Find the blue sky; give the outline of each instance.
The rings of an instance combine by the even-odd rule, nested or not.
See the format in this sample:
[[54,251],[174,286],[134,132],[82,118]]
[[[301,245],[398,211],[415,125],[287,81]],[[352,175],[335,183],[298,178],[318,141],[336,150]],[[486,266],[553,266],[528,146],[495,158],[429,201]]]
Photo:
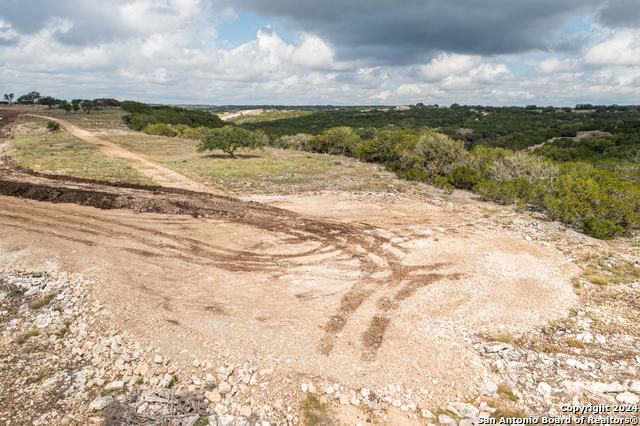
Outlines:
[[19,95],[33,90],[62,99],[108,97],[159,103],[393,105],[417,103],[507,105],[640,104],[640,2],[636,0],[540,0],[530,1],[498,0],[395,0],[326,0],[322,2],[301,0],[133,0],[0,0],[0,91]]

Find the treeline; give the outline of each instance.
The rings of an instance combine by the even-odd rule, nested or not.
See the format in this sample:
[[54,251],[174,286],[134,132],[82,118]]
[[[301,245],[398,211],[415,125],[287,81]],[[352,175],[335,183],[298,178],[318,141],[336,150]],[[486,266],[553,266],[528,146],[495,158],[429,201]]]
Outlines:
[[456,188],[471,190],[492,201],[544,210],[551,218],[576,227],[593,236],[606,239],[627,234],[640,225],[640,184],[621,173],[610,170],[601,170],[584,162],[568,162],[561,164],[526,150],[515,151],[478,145],[467,151],[464,142],[434,131],[395,130],[378,132],[369,139],[363,139],[350,127],[343,126],[326,130],[319,135],[299,134],[272,139],[271,144],[276,147],[355,157],[363,161],[384,164],[386,168],[409,180],[427,181],[452,192]]
[[59,99],[49,96],[42,96],[38,91],[33,91],[21,96],[14,101],[15,95],[12,93],[9,94],[5,93],[3,103],[11,105],[14,103],[25,105],[35,105],[33,104],[48,106],[48,108],[58,107],[66,111],[66,113],[75,112],[82,110],[88,113],[94,110],[99,110],[107,108],[114,108],[120,106],[120,101],[111,98],[83,99],[72,99],[71,101]]
[[204,134],[204,129],[218,128],[223,127],[225,123],[216,115],[204,111],[188,110],[184,108],[168,106],[153,106],[138,102],[130,101],[121,102],[121,108],[130,113],[123,116],[123,121],[136,130],[142,131],[151,134],[174,137],[182,137],[198,139]]
[[250,130],[261,130],[273,137],[303,133],[317,135],[331,128],[342,126],[351,127],[362,139],[370,139],[380,130],[419,130],[434,129],[453,138],[463,140],[468,150],[477,145],[482,145],[516,150],[540,144],[553,137],[575,137],[577,132],[599,130],[616,134],[631,135],[636,142],[640,142],[637,135],[640,131],[640,112],[637,106],[596,106],[581,104],[573,108],[538,107],[534,105],[518,107],[461,106],[454,104],[449,107],[430,106],[419,104],[403,109],[372,107],[348,107],[319,111],[310,115],[266,122],[248,123],[242,126]]

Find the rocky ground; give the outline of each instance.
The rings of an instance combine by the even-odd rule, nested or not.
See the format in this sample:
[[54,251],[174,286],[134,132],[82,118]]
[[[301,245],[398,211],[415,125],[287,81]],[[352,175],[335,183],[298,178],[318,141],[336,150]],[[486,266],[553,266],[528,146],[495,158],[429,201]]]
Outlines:
[[[295,424],[319,418],[319,424],[413,423],[476,424],[480,418],[525,417],[541,418],[569,416],[564,407],[608,407],[610,411],[585,413],[593,418],[636,420],[640,392],[639,363],[638,297],[640,264],[609,245],[609,257],[594,263],[602,266],[594,272],[608,278],[611,282],[595,284],[582,277],[574,285],[580,301],[567,317],[520,335],[503,334],[470,336],[471,343],[492,373],[480,389],[471,389],[446,403],[434,404],[428,397],[430,389],[397,386],[351,389],[338,383],[273,377],[273,366],[231,361],[231,354],[217,354],[203,361],[193,359],[191,365],[178,364],[155,348],[135,340],[93,295],[91,277],[61,273],[49,264],[38,270],[6,270],[0,277],[0,375],[0,425],[97,424],[218,424],[222,425]],[[570,251],[571,237],[554,242],[561,249]],[[585,247],[603,251],[595,243]]]

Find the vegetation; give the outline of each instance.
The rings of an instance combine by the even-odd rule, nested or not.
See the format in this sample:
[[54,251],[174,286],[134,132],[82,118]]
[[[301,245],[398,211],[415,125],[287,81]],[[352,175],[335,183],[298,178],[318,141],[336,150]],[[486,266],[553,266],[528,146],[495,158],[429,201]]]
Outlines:
[[252,132],[246,130],[235,126],[225,126],[218,129],[211,129],[203,135],[201,143],[197,147],[198,152],[210,150],[219,149],[228,154],[235,159],[234,152],[239,148],[256,149],[264,147],[263,141]]
[[135,130],[143,130],[147,126],[160,124],[171,125],[184,125],[194,128],[202,127],[209,128],[219,128],[224,126],[224,122],[216,115],[202,111],[195,111],[177,107],[163,106],[152,106],[138,102],[126,101],[121,104],[122,108],[130,114],[123,116],[123,121]]

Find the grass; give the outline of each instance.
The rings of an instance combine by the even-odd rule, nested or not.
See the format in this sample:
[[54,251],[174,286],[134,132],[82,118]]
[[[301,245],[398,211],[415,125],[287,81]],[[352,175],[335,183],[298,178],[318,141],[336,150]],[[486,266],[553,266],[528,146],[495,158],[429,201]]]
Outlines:
[[48,294],[46,295],[41,297],[31,302],[30,307],[35,310],[39,309],[45,305],[47,305],[50,303],[54,296],[53,294]]
[[514,340],[514,336],[511,333],[507,332],[499,332],[501,333],[492,334],[490,337],[495,341],[511,344]]
[[15,137],[8,147],[7,154],[11,157],[20,165],[37,171],[106,181],[151,184],[152,182],[123,160],[110,158],[101,154],[97,148],[65,131],[52,133],[45,130],[46,120],[41,118],[26,116],[20,125],[15,128]]
[[600,259],[593,262],[591,256],[584,259],[591,263],[585,270],[583,274],[584,278],[597,285],[606,285],[614,283],[629,283],[640,279],[640,268],[637,268],[633,263],[611,259]]
[[[219,190],[235,192],[282,193],[331,189],[347,191],[362,190],[386,190],[388,185],[397,184],[396,175],[380,169],[379,165],[362,163],[354,159],[298,151],[277,149],[268,147],[260,151],[238,150],[236,160],[218,151],[203,153],[196,153],[197,140],[174,138],[150,135],[128,129],[121,123],[122,111],[106,110],[88,114],[66,114],[60,110],[46,110],[37,114],[64,119],[77,126],[92,132],[101,138],[120,145],[131,151],[145,155],[148,159],[180,173],[193,180],[208,184]],[[83,149],[92,147],[65,132],[53,134],[18,135],[12,145],[13,149],[11,156],[19,160],[20,164],[36,169],[107,180],[132,181],[139,180],[141,184],[146,178],[140,175],[133,176],[120,169],[110,170],[106,168],[101,171],[100,162],[108,160],[113,167],[119,161],[101,158],[93,165],[91,155],[100,153],[77,152],[82,144]],[[62,146],[69,146],[65,149],[71,159],[60,159],[61,154],[57,154]],[[37,121],[44,130],[45,120],[26,116],[25,120]],[[416,182],[402,182],[408,187],[418,188]],[[37,155],[30,152],[34,147],[41,151]],[[53,140],[66,138],[75,139],[65,142]],[[54,156],[56,162],[44,162]],[[85,176],[93,172],[97,176]],[[56,155],[50,152],[54,147]],[[42,138],[48,138],[44,144]],[[48,149],[49,144],[55,145]]]
[[583,341],[577,339],[571,338],[567,338],[566,341],[567,344],[571,347],[579,349],[585,348],[585,345]]
[[173,386],[177,383],[178,379],[177,375],[173,375],[171,379],[167,385],[168,390],[169,389],[173,388]]
[[505,383],[502,383],[498,385],[498,394],[500,394],[504,396],[508,399],[513,402],[517,402],[518,398],[517,397],[514,393],[512,389],[509,385]]
[[521,410],[511,408],[507,407],[500,407],[490,416],[498,421],[504,418],[504,419],[521,418],[529,418],[529,414]]
[[322,404],[317,396],[312,393],[308,393],[302,405],[303,416],[306,421],[306,424],[310,426],[330,426],[336,424],[327,411],[326,404]]

